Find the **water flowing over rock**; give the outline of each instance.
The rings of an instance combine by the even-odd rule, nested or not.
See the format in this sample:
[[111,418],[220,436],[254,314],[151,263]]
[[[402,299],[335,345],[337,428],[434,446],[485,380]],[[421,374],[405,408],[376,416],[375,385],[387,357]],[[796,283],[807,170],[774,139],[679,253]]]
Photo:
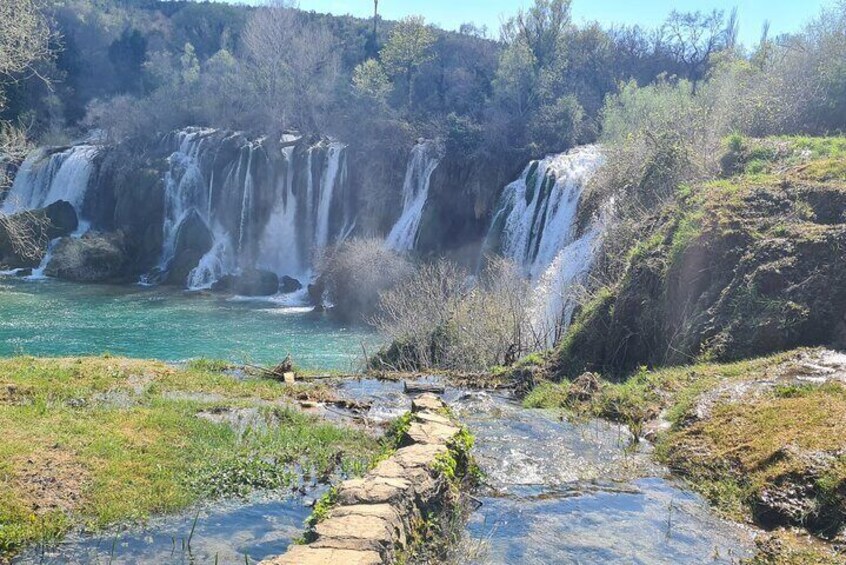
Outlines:
[[288,134],[276,143],[264,138],[249,140],[241,134],[194,128],[189,128],[170,135],[168,142],[174,151],[168,159],[169,168],[165,175],[165,218],[163,228],[163,248],[159,268],[167,271],[176,257],[176,235],[181,224],[193,214],[198,215],[211,230],[212,243],[186,276],[188,288],[208,288],[223,275],[257,267],[277,274],[292,274],[306,278],[310,276],[315,251],[346,237],[351,229],[353,219],[344,194],[347,184],[345,144],[323,140],[313,144]]
[[[139,154],[120,145],[82,145],[34,150],[24,162],[0,210],[7,214],[40,208],[59,200],[68,201],[81,219],[78,236],[90,230],[106,233],[123,231],[136,275],[154,269],[143,281],[169,283],[196,289],[209,288],[224,275],[259,269],[304,280],[311,279],[314,261],[319,250],[349,236],[355,225],[355,199],[351,197],[348,178],[346,146],[339,142],[287,134],[278,139],[248,137],[241,133],[202,128],[186,128],[166,135]],[[179,233],[186,233],[185,225],[190,224],[189,233],[208,232],[199,245],[180,246]]]
[[581,234],[577,228],[577,214],[582,194],[587,183],[603,161],[598,146],[586,146],[530,163],[521,177],[507,186],[501,196],[483,248],[483,254],[499,254],[515,262],[535,284],[531,304],[531,316],[534,333],[547,345],[552,345],[570,323],[576,305],[574,291],[591,267],[597,244],[601,240],[603,220],[597,217]]
[[0,211],[6,214],[11,214],[25,210],[31,210],[45,207],[60,200],[70,203],[80,217],[88,187],[95,169],[94,161],[99,149],[92,145],[78,145],[69,148],[55,149],[37,149],[28,156],[18,172]]
[[391,230],[386,240],[386,246],[397,251],[410,251],[414,249],[425,205],[428,198],[430,182],[432,174],[440,162],[440,149],[435,141],[424,141],[417,144],[412,150],[408,164],[402,190],[403,198],[403,206],[401,215]]

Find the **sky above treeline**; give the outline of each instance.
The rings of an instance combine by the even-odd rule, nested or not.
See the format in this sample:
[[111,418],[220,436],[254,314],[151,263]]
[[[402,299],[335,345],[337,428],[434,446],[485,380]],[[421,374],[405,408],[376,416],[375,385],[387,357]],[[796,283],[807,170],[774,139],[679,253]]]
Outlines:
[[[832,5],[834,0],[573,0],[572,11],[575,22],[597,21],[606,26],[617,23],[636,24],[646,27],[659,26],[671,10],[688,11],[721,9],[728,13],[734,6],[738,9],[741,41],[750,46],[759,40],[763,22],[770,21],[772,35],[796,31],[807,21],[818,14],[823,7]],[[445,29],[455,30],[463,23],[472,22],[479,26],[487,26],[490,37],[497,37],[501,19],[531,4],[531,0],[379,0],[380,15],[387,19],[398,19],[410,15],[423,15],[427,21]],[[373,12],[373,0],[298,0],[301,9],[340,15],[351,14],[360,17],[370,17]],[[238,0],[250,4],[265,4],[267,0]]]

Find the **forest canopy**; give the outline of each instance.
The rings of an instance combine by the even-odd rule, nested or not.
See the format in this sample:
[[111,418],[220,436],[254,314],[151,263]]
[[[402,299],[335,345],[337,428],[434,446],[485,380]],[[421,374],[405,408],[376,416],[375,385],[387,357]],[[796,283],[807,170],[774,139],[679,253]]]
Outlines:
[[722,88],[740,88],[747,106],[757,109],[734,126],[758,134],[799,129],[819,133],[842,130],[846,116],[842,100],[844,66],[843,4],[837,6],[796,34],[770,38],[765,26],[759,43],[749,47],[737,43],[737,15],[718,11],[669,14],[662,25],[652,28],[573,23],[569,0],[540,0],[506,20],[496,38],[469,22],[457,32],[441,31],[418,16],[395,22],[301,12],[291,1],[278,1],[256,8],[223,3],[107,0],[56,0],[44,3],[16,0],[4,3],[2,10],[15,12],[16,17],[3,17],[2,44],[10,44],[22,32],[31,58],[12,57],[3,47],[0,68],[6,100],[1,116],[8,121],[27,124],[34,136],[57,142],[87,128],[102,128],[117,137],[149,136],[187,125],[206,125],[246,130],[291,129],[346,137],[361,134],[360,128],[391,128],[419,135],[442,135],[473,154],[503,153],[537,156],[596,139],[602,130],[602,109],[607,99],[629,86],[689,83],[695,95],[702,83],[722,79]]

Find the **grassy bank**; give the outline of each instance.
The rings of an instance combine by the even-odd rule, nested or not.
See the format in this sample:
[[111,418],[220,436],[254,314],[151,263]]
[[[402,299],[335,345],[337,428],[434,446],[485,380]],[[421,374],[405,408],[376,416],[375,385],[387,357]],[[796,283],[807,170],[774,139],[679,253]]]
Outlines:
[[95,529],[118,522],[142,520],[152,514],[173,512],[203,499],[244,494],[254,488],[288,490],[297,479],[296,465],[312,476],[325,476],[337,468],[355,472],[365,469],[379,449],[378,442],[360,431],[336,427],[288,408],[287,398],[296,395],[318,396],[327,392],[318,387],[288,386],[270,380],[238,379],[221,372],[217,363],[198,362],[179,369],[157,362],[111,358],[43,359],[24,357],[0,361],[0,557],[27,544],[55,539],[73,526]]
[[[585,375],[573,381],[540,383],[523,401],[527,407],[562,408],[577,414],[603,417],[629,424],[635,432],[654,439],[658,458],[685,479],[727,517],[779,531],[775,546],[762,547],[761,563],[831,563],[831,546],[813,540],[840,542],[846,516],[846,387],[842,365],[833,370],[825,363],[832,355],[821,350],[799,350],[761,358],[726,364],[706,363],[648,371],[643,369],[622,383],[604,381],[596,375]],[[791,528],[799,528],[813,535],[811,539],[788,533]]]

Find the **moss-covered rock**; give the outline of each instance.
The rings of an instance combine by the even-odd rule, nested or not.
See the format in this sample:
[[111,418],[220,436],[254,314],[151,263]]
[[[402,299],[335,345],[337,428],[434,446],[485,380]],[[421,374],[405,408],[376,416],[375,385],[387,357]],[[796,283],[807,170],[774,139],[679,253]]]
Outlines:
[[[585,307],[558,350],[556,368],[560,376],[574,377],[589,369],[622,376],[643,365],[679,364],[698,357],[719,360],[738,359],[805,345],[846,346],[846,176],[838,173],[846,155],[834,149],[801,149],[808,140],[777,140],[733,158],[729,169],[742,171],[739,176],[703,183],[682,192],[674,204],[660,212],[646,238],[631,251],[628,266],[620,281],[602,291],[594,302]],[[800,148],[806,162],[793,164]],[[755,173],[748,172],[750,160],[755,162]],[[827,156],[815,161],[813,151]]]
[[45,271],[45,275],[75,282],[124,282],[128,275],[129,260],[122,232],[108,234],[89,233],[81,238],[66,237],[60,240],[54,247]]

